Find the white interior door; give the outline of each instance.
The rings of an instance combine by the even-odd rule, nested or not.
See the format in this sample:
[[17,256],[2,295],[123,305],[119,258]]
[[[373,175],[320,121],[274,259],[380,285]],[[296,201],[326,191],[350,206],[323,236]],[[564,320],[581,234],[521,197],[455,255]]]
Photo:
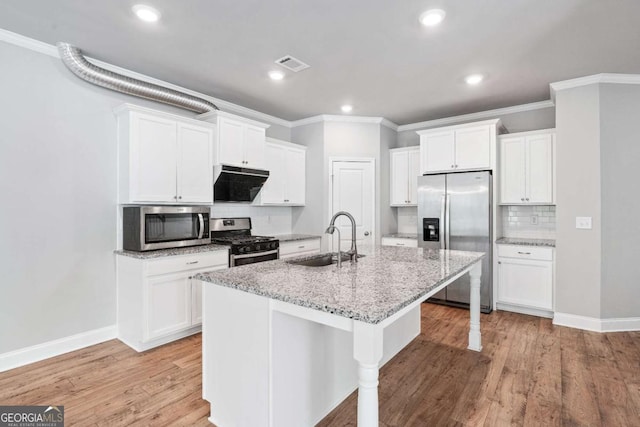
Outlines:
[[[332,161],[331,209],[330,216],[339,211],[346,211],[354,217],[356,224],[356,239],[357,245],[371,245],[375,242],[373,234],[375,220],[374,215],[375,192],[374,169],[374,160],[361,160],[347,161]],[[340,231],[341,243],[341,250],[349,250],[352,236],[351,223],[347,217],[341,215],[335,222]],[[332,250],[337,250],[337,235],[332,240]]]

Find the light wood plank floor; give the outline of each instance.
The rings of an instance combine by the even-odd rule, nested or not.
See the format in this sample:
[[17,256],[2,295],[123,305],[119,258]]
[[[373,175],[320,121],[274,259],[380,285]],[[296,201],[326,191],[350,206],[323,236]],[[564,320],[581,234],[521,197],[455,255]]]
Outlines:
[[[553,326],[551,320],[505,312],[482,315],[483,353],[466,351],[468,320],[468,311],[427,304],[422,309],[422,334],[382,369],[380,377],[380,426],[510,426],[515,425],[548,426],[640,426],[640,333],[620,333],[600,334]],[[201,371],[200,334],[139,354],[115,340],[0,374],[0,404],[65,405],[66,425],[95,426],[207,426],[208,404],[201,399]],[[319,424],[323,426],[356,426],[356,396],[355,392]]]

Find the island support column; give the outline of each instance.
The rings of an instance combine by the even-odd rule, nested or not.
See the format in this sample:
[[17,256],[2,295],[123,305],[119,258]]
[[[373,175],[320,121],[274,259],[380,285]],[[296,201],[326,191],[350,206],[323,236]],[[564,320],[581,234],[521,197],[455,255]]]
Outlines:
[[469,342],[468,349],[480,352],[482,350],[480,324],[480,296],[481,274],[481,261],[475,264],[469,272],[470,276],[470,319]]
[[354,352],[354,359],[359,363],[358,374],[359,380],[358,393],[357,416],[357,423],[358,427],[378,427],[378,384],[379,364],[383,354],[383,329],[380,325],[370,324],[358,321],[354,321],[353,328]]

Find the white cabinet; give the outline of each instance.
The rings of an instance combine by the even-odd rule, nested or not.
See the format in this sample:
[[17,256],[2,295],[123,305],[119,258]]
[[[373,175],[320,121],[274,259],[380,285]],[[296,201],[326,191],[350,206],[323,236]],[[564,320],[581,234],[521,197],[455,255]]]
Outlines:
[[260,193],[260,203],[264,205],[285,205],[302,206],[305,204],[306,160],[306,147],[286,142],[268,138],[265,147],[265,153],[266,167],[269,172],[269,177],[265,183]]
[[420,174],[440,172],[447,172],[464,170],[493,169],[495,161],[495,144],[499,120],[485,121],[441,128],[418,131],[420,138]]
[[316,254],[320,252],[321,238],[317,238],[280,242],[280,259],[284,259]]
[[265,169],[265,133],[269,125],[220,111],[215,111],[199,115],[199,119],[216,124],[218,129],[214,153],[214,163],[257,169]]
[[420,174],[420,151],[418,147],[412,147],[410,148],[390,149],[390,206],[417,206],[417,179]]
[[383,237],[381,240],[381,245],[386,246],[390,246],[411,247],[418,247],[417,237],[416,239],[401,238]]
[[205,123],[157,111],[125,104],[117,109],[118,119],[119,181],[119,203],[208,204],[213,203],[212,182],[212,169],[213,127]]
[[202,320],[202,282],[193,278],[197,273],[228,268],[228,251],[223,250],[186,255],[180,255],[151,259],[140,259],[123,256],[117,256],[118,317],[118,336],[121,341],[138,351],[143,351],[200,331]]
[[552,129],[518,134],[512,134],[500,137],[500,171],[501,181],[500,204],[554,204],[554,190],[555,170],[554,166],[555,140],[555,134]]
[[550,317],[553,309],[553,257],[553,248],[509,245],[498,245],[498,296],[497,307],[500,309]]

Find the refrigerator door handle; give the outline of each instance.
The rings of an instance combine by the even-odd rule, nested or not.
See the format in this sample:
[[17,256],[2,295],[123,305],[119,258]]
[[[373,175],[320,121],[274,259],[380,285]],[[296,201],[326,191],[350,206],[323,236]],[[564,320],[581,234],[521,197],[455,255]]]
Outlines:
[[446,249],[450,249],[450,195],[447,194],[445,197],[446,201],[445,215],[445,229]]
[[442,197],[441,205],[440,222],[441,227],[442,227],[440,239],[440,243],[441,249],[446,249],[445,244],[445,236],[447,236],[447,230],[448,226],[445,222],[445,207],[446,195],[443,194]]

